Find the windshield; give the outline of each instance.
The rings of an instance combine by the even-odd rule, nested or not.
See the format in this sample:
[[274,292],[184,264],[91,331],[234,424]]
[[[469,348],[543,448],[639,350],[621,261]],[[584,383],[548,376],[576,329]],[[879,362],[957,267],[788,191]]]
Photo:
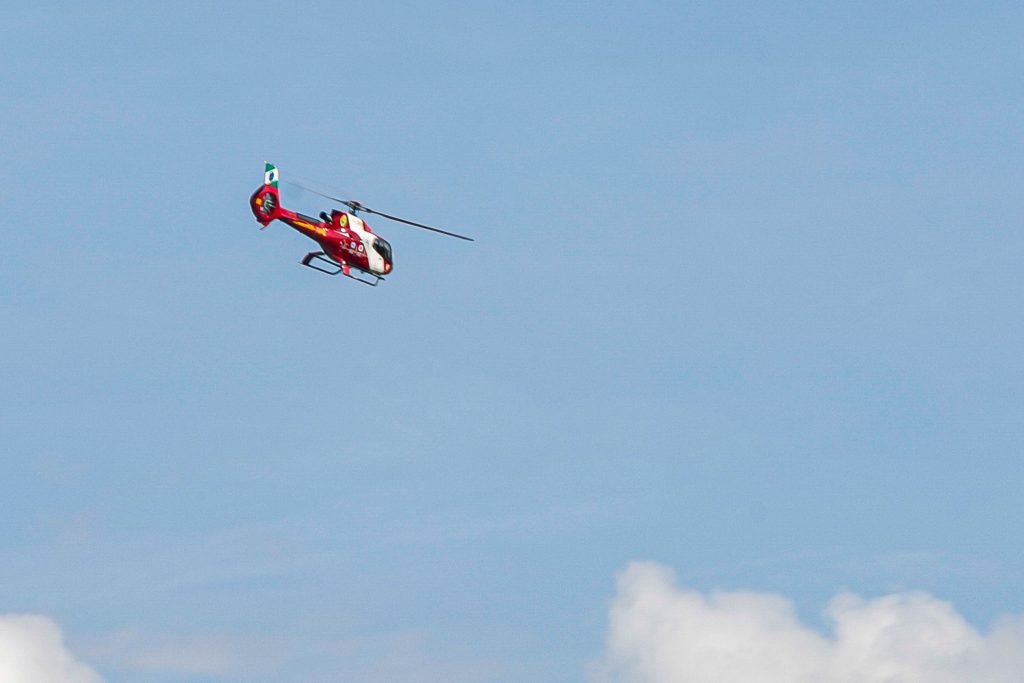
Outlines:
[[378,237],[374,240],[373,245],[374,249],[382,256],[386,263],[393,264],[392,252],[391,247],[388,242]]

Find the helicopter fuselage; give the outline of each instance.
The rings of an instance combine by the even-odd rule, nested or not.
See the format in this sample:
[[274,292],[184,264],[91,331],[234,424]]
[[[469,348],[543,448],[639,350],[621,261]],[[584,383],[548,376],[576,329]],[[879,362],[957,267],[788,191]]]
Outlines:
[[393,260],[390,244],[373,233],[372,229],[358,216],[334,209],[327,220],[318,219],[280,207],[279,194],[276,187],[264,184],[251,196],[250,205],[255,217],[264,227],[274,220],[279,220],[318,243],[326,256],[340,265],[346,265],[376,276],[388,275],[392,270]]

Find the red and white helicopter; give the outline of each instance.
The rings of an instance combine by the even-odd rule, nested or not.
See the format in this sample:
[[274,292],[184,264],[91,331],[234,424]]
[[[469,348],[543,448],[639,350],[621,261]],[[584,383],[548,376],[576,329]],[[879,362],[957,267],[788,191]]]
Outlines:
[[328,214],[322,211],[318,219],[286,209],[281,204],[278,187],[280,171],[268,161],[265,166],[264,184],[250,197],[250,207],[257,221],[265,228],[274,220],[280,220],[317,242],[323,251],[309,252],[301,261],[303,265],[330,275],[341,274],[374,287],[393,270],[393,253],[390,244],[372,231],[369,225],[356,214],[360,212],[377,215],[387,219],[468,241],[474,241],[468,237],[373,210],[353,200],[338,199],[301,185],[304,189],[346,206],[351,212],[333,210]]

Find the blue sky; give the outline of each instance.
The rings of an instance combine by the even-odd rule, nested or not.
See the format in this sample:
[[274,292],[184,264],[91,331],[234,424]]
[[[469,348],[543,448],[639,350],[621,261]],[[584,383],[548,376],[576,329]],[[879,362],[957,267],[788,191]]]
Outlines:
[[[109,681],[587,681],[588,663],[602,656],[616,574],[636,559],[661,562],[695,591],[747,589],[786,595],[804,621],[826,630],[821,609],[841,589],[869,596],[919,589],[950,601],[976,628],[1024,610],[1021,576],[1022,306],[1022,10],[1018,3],[643,3],[186,3],[33,3],[7,9],[0,48],[3,229],[0,233],[0,383],[0,613],[41,613],[59,624],[75,654]],[[370,219],[396,250],[396,272],[377,290],[323,277],[297,264],[313,244],[279,224],[261,234],[246,205],[266,160],[370,206],[475,236],[473,245]],[[285,202],[310,213],[327,207],[318,197],[286,188]]]

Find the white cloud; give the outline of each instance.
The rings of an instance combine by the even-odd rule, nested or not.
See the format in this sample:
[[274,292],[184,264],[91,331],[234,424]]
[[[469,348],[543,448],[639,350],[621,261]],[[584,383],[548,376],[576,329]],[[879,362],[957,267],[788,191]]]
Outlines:
[[65,646],[60,629],[51,619],[37,615],[0,615],[0,680],[4,683],[101,683],[100,677],[92,670],[75,659]]
[[920,592],[895,594],[867,601],[847,593],[834,598],[826,612],[833,625],[833,633],[828,637],[799,622],[789,601],[778,595],[749,592],[713,592],[706,595],[678,587],[670,570],[655,563],[633,563],[619,576],[617,597],[610,612],[607,652],[603,661],[593,667],[593,682],[636,683],[908,683],[1021,683],[1024,679],[1024,617],[1004,617],[986,634],[979,633],[947,603]]

